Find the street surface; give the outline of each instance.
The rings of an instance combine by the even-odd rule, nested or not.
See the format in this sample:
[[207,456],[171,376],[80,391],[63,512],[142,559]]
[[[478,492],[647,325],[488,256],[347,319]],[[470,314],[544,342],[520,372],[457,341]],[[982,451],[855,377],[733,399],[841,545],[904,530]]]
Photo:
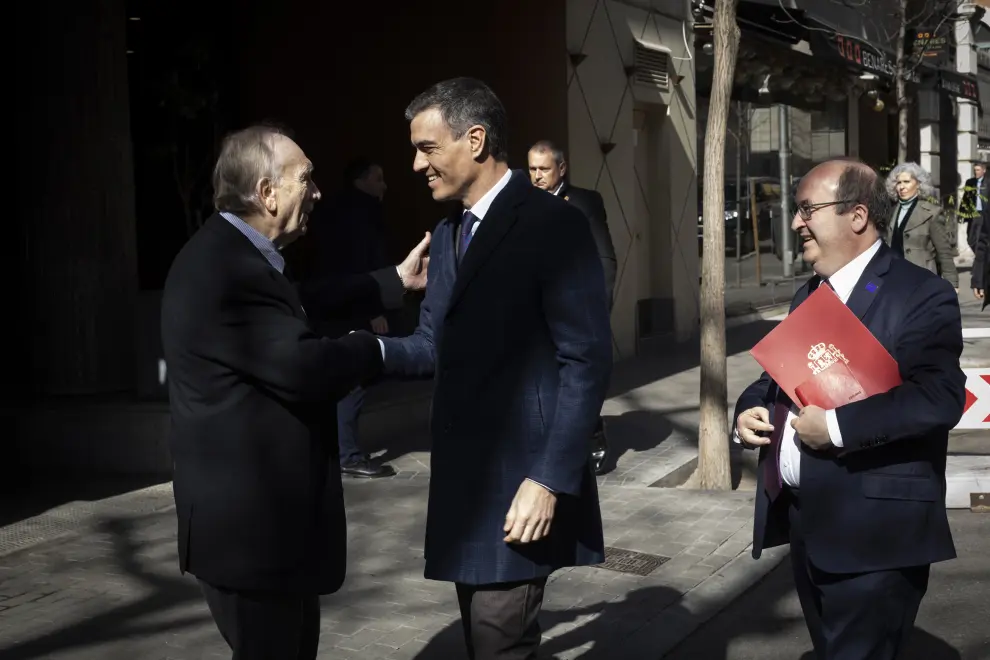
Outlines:
[[[616,367],[604,412],[613,449],[613,469],[599,479],[607,545],[644,554],[660,565],[644,576],[597,566],[559,571],[549,584],[544,615],[544,657],[614,660],[654,660],[680,644],[675,659],[800,658],[810,647],[790,590],[786,549],[754,562],[749,555],[755,453],[733,449],[735,492],[699,492],[670,486],[688,473],[697,455],[699,369],[696,345],[652,349]],[[65,482],[0,506],[0,656],[6,660],[37,658],[70,659],[182,660],[229,657],[192,578],[178,574],[175,543],[175,517],[169,483],[153,486],[132,479],[123,483],[75,484]],[[361,420],[365,442],[398,469],[395,479],[345,482],[350,548],[349,577],[342,592],[323,599],[321,658],[448,660],[463,657],[456,603],[451,585],[423,580],[422,540],[430,465],[427,429],[428,399],[413,397],[403,403],[381,404]],[[977,658],[986,639],[987,587],[990,565],[977,548],[990,531],[987,514],[951,512],[961,559],[936,567],[919,622],[918,645],[924,659]],[[728,329],[729,406],[761,370],[746,351],[776,324],[766,319]],[[955,431],[951,449],[958,469],[979,472],[990,451],[990,432]],[[990,317],[963,287],[963,324],[968,328],[990,327]],[[990,339],[967,339],[964,360],[990,365]]]
[[[911,641],[903,660],[987,660],[990,656],[990,588],[990,554],[986,550],[986,542],[990,535],[990,514],[958,510],[948,512],[959,559],[933,565],[929,590],[922,604]],[[790,563],[788,558],[760,583],[699,629],[667,656],[667,660],[814,660],[811,641],[803,620],[797,595],[793,587]]]

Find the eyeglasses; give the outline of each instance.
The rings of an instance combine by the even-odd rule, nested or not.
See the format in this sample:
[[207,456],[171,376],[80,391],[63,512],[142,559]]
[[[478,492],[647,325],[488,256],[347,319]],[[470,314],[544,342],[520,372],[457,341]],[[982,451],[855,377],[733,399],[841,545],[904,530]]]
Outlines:
[[811,218],[813,213],[820,209],[836,205],[851,203],[857,202],[854,200],[837,200],[835,201],[815,204],[811,204],[806,201],[797,205],[797,210],[804,221],[809,221]]

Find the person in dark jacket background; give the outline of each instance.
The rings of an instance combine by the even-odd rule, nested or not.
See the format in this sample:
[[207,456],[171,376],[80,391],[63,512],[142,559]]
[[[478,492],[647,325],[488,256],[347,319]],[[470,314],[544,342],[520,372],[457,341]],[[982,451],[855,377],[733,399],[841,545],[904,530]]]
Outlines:
[[[387,187],[382,166],[366,158],[361,157],[351,160],[344,169],[342,190],[332,199],[315,209],[311,237],[316,252],[310,275],[314,278],[372,272],[389,265],[385,242],[383,200]],[[358,425],[367,390],[360,385],[337,403],[338,442],[342,473],[361,478],[390,477],[396,473],[391,466],[375,463],[368,454],[360,449]],[[314,320],[317,331],[328,338],[342,337],[355,330],[369,330],[378,335],[388,335],[389,327],[387,313],[377,298],[367,297],[351,306],[349,313],[316,316]]]
[[[604,272],[604,281],[609,313],[612,311],[617,270],[617,260],[607,221],[607,216],[601,193],[571,185],[567,178],[567,163],[564,151],[548,140],[541,140],[533,145],[528,154],[528,164],[530,179],[534,186],[564,199],[579,209],[588,220]],[[600,415],[592,440],[592,462],[596,474],[603,474],[607,469],[608,443],[603,419]]]
[[986,293],[986,287],[990,279],[990,224],[987,220],[988,207],[984,207],[981,213],[980,231],[975,246],[975,256],[972,269],[972,280],[971,284],[976,297],[983,300],[982,310],[987,308],[988,300]]

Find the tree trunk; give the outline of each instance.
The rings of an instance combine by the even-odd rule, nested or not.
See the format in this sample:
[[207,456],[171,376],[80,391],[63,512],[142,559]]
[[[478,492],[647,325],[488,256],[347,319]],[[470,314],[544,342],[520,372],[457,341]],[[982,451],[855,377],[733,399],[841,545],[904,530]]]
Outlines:
[[896,99],[898,110],[898,147],[897,164],[906,163],[908,156],[909,102],[907,91],[908,64],[907,60],[908,56],[905,46],[908,10],[908,0],[899,0],[898,15],[899,24],[898,29],[898,38],[896,46]]
[[714,65],[705,143],[703,191],[703,243],[700,321],[701,325],[699,457],[696,481],[701,489],[731,490],[731,479],[727,409],[727,375],[724,298],[725,286],[724,257],[725,253],[724,182],[726,132],[739,36],[735,12],[736,0],[717,0],[713,19]]

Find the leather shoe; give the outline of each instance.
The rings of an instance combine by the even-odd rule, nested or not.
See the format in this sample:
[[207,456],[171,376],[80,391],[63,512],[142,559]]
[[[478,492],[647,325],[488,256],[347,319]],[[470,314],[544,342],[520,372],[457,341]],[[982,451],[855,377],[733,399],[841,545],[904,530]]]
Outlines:
[[377,464],[367,457],[347,464],[341,465],[341,473],[360,478],[375,478],[390,477],[396,474],[395,470],[390,465],[384,464]]
[[593,435],[593,448],[591,452],[591,462],[595,474],[599,476],[607,472],[608,450],[608,444],[603,427]]

